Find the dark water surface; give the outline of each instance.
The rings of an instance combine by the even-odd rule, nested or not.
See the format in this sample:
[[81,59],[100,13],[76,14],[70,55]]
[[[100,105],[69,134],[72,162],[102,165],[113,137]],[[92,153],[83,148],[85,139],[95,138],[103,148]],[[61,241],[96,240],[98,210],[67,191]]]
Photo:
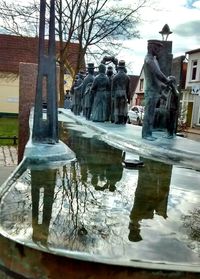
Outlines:
[[[91,135],[87,134],[83,127],[76,124],[68,124],[62,123],[63,129],[60,136],[76,154],[77,161],[57,169],[46,169],[40,170],[28,169],[13,185],[9,192],[4,196],[0,210],[0,218],[1,230],[4,234],[15,240],[30,246],[64,255],[75,254],[80,258],[118,264],[132,265],[133,261],[155,262],[168,264],[189,265],[200,266],[200,203],[200,172],[139,157],[134,154],[125,154],[121,151],[110,146]],[[122,163],[124,158],[135,158],[144,161],[144,167],[129,169],[125,168]]]

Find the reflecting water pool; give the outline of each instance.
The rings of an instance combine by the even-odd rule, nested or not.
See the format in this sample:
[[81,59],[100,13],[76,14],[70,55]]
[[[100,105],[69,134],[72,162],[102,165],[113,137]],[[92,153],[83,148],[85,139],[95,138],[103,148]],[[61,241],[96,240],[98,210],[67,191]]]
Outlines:
[[[2,199],[0,211],[0,218],[1,230],[5,236],[31,247],[62,255],[71,256],[92,261],[132,266],[136,262],[156,263],[181,267],[187,271],[187,267],[199,269],[200,259],[200,207],[199,203],[200,197],[199,187],[200,183],[200,172],[140,157],[135,154],[125,153],[100,141],[94,136],[87,134],[83,127],[76,124],[63,124],[61,137],[76,154],[77,160],[59,168],[47,169],[28,168],[12,185],[9,191]],[[123,166],[124,159],[138,159],[144,162],[143,166],[129,169]]]

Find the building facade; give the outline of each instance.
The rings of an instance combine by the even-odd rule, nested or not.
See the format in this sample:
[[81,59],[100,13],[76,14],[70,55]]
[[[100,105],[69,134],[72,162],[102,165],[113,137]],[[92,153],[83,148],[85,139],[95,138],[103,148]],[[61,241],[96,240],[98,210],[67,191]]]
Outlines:
[[145,84],[144,71],[142,66],[142,69],[140,73],[136,87],[135,92],[132,99],[132,106],[135,105],[140,106],[144,106],[144,82]]
[[189,127],[199,127],[200,129],[200,49],[194,49],[196,50],[192,50],[185,53],[188,61],[187,73],[186,75],[185,90],[183,90],[182,99],[182,113],[184,121],[186,122]]

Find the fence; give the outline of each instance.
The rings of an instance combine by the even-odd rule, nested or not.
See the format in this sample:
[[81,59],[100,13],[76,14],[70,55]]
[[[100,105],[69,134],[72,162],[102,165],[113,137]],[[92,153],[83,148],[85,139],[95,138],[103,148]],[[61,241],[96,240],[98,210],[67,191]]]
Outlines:
[[[9,140],[13,140],[13,145],[17,145],[17,141],[19,139],[15,136],[11,137],[7,136],[8,137],[4,136],[0,136],[0,140]],[[1,141],[0,142],[1,144]]]

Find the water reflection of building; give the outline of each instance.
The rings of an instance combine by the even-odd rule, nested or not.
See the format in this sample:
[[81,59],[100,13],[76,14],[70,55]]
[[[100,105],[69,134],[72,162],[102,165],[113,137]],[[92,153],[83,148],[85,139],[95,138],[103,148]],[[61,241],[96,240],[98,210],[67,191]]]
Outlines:
[[129,235],[129,241],[139,241],[143,239],[140,233],[140,224],[143,219],[153,219],[155,213],[167,219],[167,207],[172,168],[172,166],[160,162],[147,159],[143,158],[139,158],[144,162],[144,167],[139,169],[138,174],[138,184],[136,189],[135,194],[134,204],[130,214]]
[[52,207],[54,199],[54,190],[56,183],[56,176],[57,170],[51,169],[44,170],[31,170],[31,184],[32,206],[32,224],[33,232],[32,237],[33,241],[42,243],[43,244],[47,244],[47,240],[49,232],[49,228],[52,212]]

